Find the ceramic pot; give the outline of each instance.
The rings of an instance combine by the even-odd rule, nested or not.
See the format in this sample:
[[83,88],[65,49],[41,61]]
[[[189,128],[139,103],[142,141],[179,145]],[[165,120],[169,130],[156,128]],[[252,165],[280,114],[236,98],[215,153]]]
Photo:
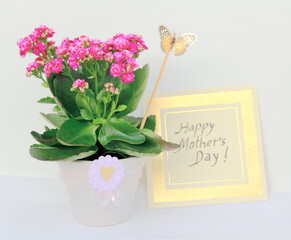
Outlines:
[[93,226],[105,226],[117,224],[124,221],[129,218],[133,207],[136,192],[139,181],[142,174],[142,170],[145,163],[145,158],[129,158],[120,160],[124,168],[124,176],[120,184],[116,188],[111,191],[103,192],[93,188],[89,182],[88,175],[89,168],[93,161],[60,162],[59,161],[60,173],[60,177],[64,182],[67,188],[72,207],[74,218],[80,223]]

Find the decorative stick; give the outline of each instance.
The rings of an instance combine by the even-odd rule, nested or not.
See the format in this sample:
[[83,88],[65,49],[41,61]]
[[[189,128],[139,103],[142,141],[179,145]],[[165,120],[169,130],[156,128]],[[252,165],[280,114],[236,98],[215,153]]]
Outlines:
[[157,78],[156,83],[155,85],[149,101],[144,115],[143,119],[141,123],[140,129],[142,129],[144,127],[149,110],[152,103],[152,101],[154,97],[159,84],[163,73],[169,56],[173,46],[176,34],[175,32],[172,36],[171,45],[169,49],[166,53],[161,67]]

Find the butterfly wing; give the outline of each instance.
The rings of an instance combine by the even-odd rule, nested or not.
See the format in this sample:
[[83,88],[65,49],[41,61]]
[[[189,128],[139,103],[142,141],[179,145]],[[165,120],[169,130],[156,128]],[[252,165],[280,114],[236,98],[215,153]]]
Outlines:
[[164,52],[167,52],[171,47],[172,36],[169,30],[164,26],[160,26],[159,29],[161,40],[161,47]]
[[182,55],[186,50],[188,48],[192,45],[197,38],[196,35],[192,34],[184,34],[182,35],[181,35],[176,39],[173,47],[173,51],[175,55]]
[[164,26],[161,25],[159,28],[160,36],[162,40],[163,38],[163,37],[167,36],[171,36],[171,34],[169,30]]

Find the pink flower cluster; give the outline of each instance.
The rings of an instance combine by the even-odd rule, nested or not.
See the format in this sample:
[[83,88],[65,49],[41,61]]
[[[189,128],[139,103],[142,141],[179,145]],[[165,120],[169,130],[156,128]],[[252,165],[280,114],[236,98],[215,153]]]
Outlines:
[[60,57],[56,58],[55,59],[48,62],[44,65],[44,72],[48,78],[50,76],[51,72],[56,73],[60,73],[62,70],[62,58],[58,58]]
[[[76,69],[83,63],[91,62],[97,60],[109,62],[109,73],[114,77],[119,77],[121,82],[128,83],[134,81],[134,71],[138,66],[136,59],[142,51],[146,50],[147,47],[142,39],[142,36],[133,34],[118,34],[104,42],[95,39],[91,39],[87,36],[81,36],[72,40],[66,38],[61,42],[60,46],[56,47],[54,41],[48,41],[48,38],[53,37],[54,31],[50,27],[42,26],[34,29],[33,33],[19,40],[17,44],[19,48],[20,54],[23,58],[28,53],[32,53],[38,56],[27,68],[27,76],[36,75],[43,71],[48,78],[51,73],[60,73],[64,68],[69,67],[72,69]],[[105,67],[102,71],[108,71]]]
[[115,94],[119,94],[119,89],[118,88],[114,88],[113,85],[113,83],[105,83],[104,86],[106,91],[108,91]]
[[74,91],[78,89],[81,92],[85,92],[85,90],[89,88],[89,86],[88,82],[87,82],[83,79],[77,79],[77,81],[76,79],[72,85],[71,91]]
[[55,33],[51,28],[44,26],[40,26],[40,27],[33,29],[35,30],[31,34],[24,38],[20,39],[17,43],[18,46],[20,51],[20,56],[25,57],[28,52],[30,52],[36,55],[40,55],[41,53],[45,53],[46,49],[46,45],[43,43],[48,40],[46,39],[52,37],[53,37],[54,33]]
[[[38,56],[34,62],[30,63],[26,69],[26,76],[32,76],[33,72],[38,70],[40,66],[43,66],[47,60],[48,53],[48,49],[54,50],[55,46],[54,47],[55,42],[47,40],[53,36],[55,32],[50,28],[45,26],[41,26],[35,29],[32,33],[26,37],[21,39],[17,43],[21,57],[25,57],[27,53],[32,53]],[[57,73],[61,71],[59,67],[59,59],[48,63],[44,67],[45,74],[49,77],[51,71]]]
[[131,83],[134,79],[134,74],[133,72],[138,66],[135,59],[139,54],[147,48],[141,36],[133,34],[123,35],[125,34],[116,34],[114,37],[104,42],[95,39],[91,39],[86,36],[81,36],[72,40],[67,39],[69,38],[64,39],[61,44],[56,50],[56,54],[61,57],[66,58],[69,66],[73,69],[78,68],[80,63],[87,61],[96,60],[101,60],[111,62],[110,73],[113,77],[120,77],[120,80],[125,83]]

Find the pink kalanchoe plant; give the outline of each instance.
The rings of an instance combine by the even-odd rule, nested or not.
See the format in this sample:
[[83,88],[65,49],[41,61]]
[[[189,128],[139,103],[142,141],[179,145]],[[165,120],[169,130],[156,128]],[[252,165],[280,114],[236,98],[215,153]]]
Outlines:
[[42,85],[50,90],[52,96],[43,98],[38,102],[54,104],[54,113],[42,115],[52,124],[53,128],[46,127],[45,133],[30,132],[39,143],[31,146],[30,153],[33,157],[42,160],[77,160],[81,159],[92,160],[108,155],[107,153],[120,159],[132,156],[146,156],[159,154],[163,149],[177,146],[163,141],[160,136],[155,134],[155,116],[149,116],[143,129],[139,129],[142,119],[127,115],[136,109],[146,86],[148,74],[148,65],[138,69],[137,59],[144,50],[148,49],[140,35],[119,33],[105,41],[84,36],[77,37],[73,39],[65,38],[58,46],[51,39],[55,33],[52,29],[46,26],[40,26],[27,36],[21,39],[17,43],[20,55],[24,57],[29,53],[36,55],[36,59],[26,67],[26,77],[34,76],[42,80]]

